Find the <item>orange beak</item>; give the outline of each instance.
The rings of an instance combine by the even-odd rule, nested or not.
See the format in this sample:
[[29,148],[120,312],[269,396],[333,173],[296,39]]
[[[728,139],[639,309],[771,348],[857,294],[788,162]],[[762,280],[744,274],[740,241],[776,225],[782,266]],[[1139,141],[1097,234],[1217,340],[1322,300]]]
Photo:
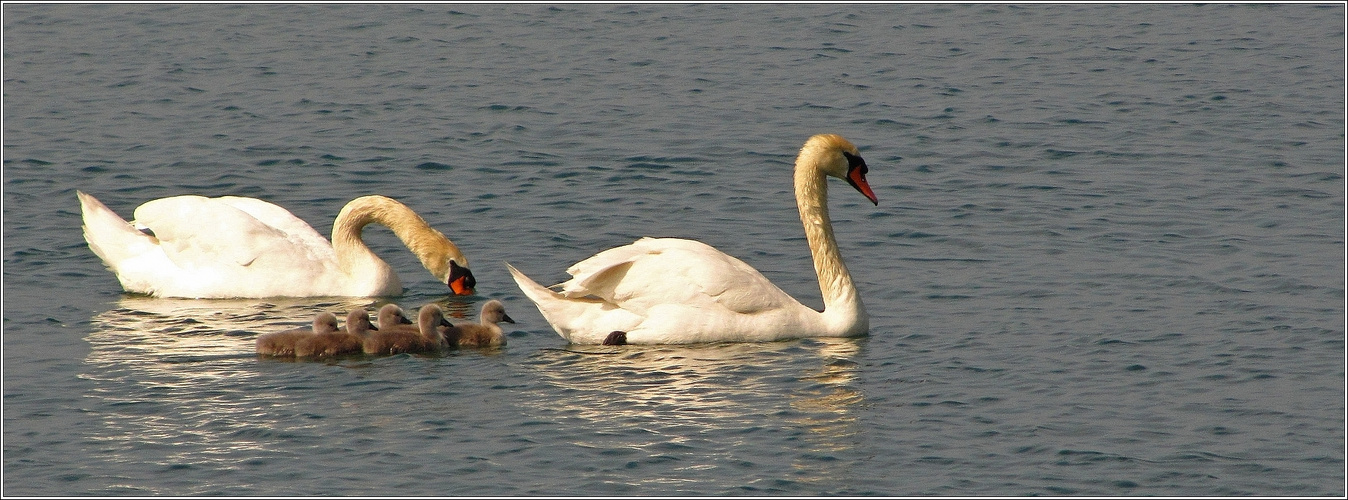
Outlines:
[[460,266],[452,260],[450,260],[450,272],[447,280],[447,284],[452,291],[457,295],[473,295],[475,291],[476,280],[472,273],[468,268]]
[[878,206],[878,200],[868,183],[865,177],[865,169],[863,163],[863,168],[850,168],[847,174],[847,181],[856,189],[874,204]]
[[468,278],[464,277],[449,282],[449,286],[456,295],[472,295],[476,292],[473,288],[468,286],[466,282]]

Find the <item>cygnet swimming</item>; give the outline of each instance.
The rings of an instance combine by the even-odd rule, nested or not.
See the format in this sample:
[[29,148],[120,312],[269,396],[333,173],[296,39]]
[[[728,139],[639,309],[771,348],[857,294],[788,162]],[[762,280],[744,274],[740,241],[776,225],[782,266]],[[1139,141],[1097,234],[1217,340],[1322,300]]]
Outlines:
[[[447,346],[441,328],[450,326],[439,306],[434,304],[427,304],[420,309],[416,326],[398,323],[393,324],[396,319],[390,314],[390,326],[383,328],[367,337],[363,346],[365,354],[431,353],[440,351]],[[384,315],[381,309],[381,327]]]
[[487,347],[502,346],[506,344],[503,330],[497,323],[502,322],[512,323],[516,322],[506,314],[504,306],[499,300],[491,300],[483,305],[480,314],[479,324],[463,324],[452,327],[446,334],[446,339],[450,346],[465,347]]
[[363,349],[363,342],[369,331],[377,329],[370,323],[367,309],[361,308],[349,312],[345,329],[319,333],[299,339],[296,343],[294,352],[296,357],[328,357],[361,353]]
[[310,328],[300,328],[265,334],[258,337],[256,341],[256,352],[261,355],[285,357],[296,355],[296,344],[301,340],[321,334],[338,332],[337,317],[330,312],[322,312],[315,316]]

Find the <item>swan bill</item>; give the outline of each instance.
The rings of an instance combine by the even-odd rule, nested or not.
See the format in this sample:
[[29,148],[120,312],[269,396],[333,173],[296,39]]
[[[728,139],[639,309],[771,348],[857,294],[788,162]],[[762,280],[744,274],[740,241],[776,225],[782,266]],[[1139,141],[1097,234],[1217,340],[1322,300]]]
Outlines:
[[860,156],[842,152],[848,161],[849,165],[846,177],[847,182],[874,204],[878,206],[878,199],[867,182],[865,175],[869,170],[864,160]]
[[475,292],[476,280],[472,272],[468,268],[460,266],[452,260],[450,260],[450,272],[447,280],[447,284],[452,291],[457,295],[473,295]]

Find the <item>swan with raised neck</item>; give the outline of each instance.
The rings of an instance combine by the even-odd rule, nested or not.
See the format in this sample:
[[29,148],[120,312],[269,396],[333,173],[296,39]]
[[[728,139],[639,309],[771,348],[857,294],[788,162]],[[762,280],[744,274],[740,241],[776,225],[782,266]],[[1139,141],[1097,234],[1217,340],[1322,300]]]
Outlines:
[[388,197],[375,195],[359,197],[344,206],[333,225],[331,242],[284,208],[255,198],[229,196],[214,198],[189,195],[150,200],[135,209],[135,222],[128,223],[91,195],[76,191],[82,207],[84,236],[90,247],[117,276],[125,291],[160,297],[201,298],[237,298],[333,296],[389,296],[402,294],[402,285],[393,269],[370,250],[361,239],[362,228],[372,223],[386,225],[415,253],[425,268],[459,295],[474,294],[475,279],[461,250],[408,207]]
[[572,278],[551,288],[543,287],[507,263],[517,284],[557,333],[573,344],[599,344],[621,332],[627,344],[645,344],[735,341],[768,341],[788,338],[857,336],[869,332],[869,319],[854,282],[843,261],[834,236],[827,206],[827,176],[843,179],[875,205],[879,203],[866,179],[868,167],[853,144],[835,133],[812,136],[801,149],[795,162],[794,181],[796,200],[825,305],[823,313],[800,304],[746,263],[697,241],[673,238],[643,238],[632,244],[605,250],[566,269]]

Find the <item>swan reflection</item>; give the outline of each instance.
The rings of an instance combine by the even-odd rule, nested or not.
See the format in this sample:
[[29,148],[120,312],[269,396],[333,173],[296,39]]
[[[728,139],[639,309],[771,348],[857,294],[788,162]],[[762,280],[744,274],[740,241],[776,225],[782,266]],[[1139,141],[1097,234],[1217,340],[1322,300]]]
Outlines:
[[808,482],[838,477],[846,462],[817,458],[856,448],[859,430],[855,411],[865,398],[856,388],[859,369],[857,361],[863,339],[806,339],[786,342],[679,346],[581,346],[544,350],[532,356],[529,363],[547,383],[541,386],[534,410],[549,418],[598,427],[573,445],[601,450],[635,448],[651,456],[678,455],[677,465],[665,476],[639,478],[645,482],[696,480],[700,469],[738,465],[736,446],[758,446],[773,433],[800,433],[800,446],[792,464],[793,480]]
[[[295,298],[221,300],[177,299],[125,296],[116,303],[116,307],[92,317],[93,327],[86,339],[92,348],[85,362],[93,366],[123,365],[140,370],[154,370],[156,366],[187,378],[211,377],[214,369],[208,366],[180,369],[169,366],[182,363],[207,364],[198,362],[215,359],[256,356],[254,342],[258,334],[308,326],[319,312],[332,312],[344,317],[346,311],[363,307],[374,311],[390,301],[364,298]],[[440,304],[452,321],[464,321],[475,303],[455,298],[436,298],[429,302]]]

